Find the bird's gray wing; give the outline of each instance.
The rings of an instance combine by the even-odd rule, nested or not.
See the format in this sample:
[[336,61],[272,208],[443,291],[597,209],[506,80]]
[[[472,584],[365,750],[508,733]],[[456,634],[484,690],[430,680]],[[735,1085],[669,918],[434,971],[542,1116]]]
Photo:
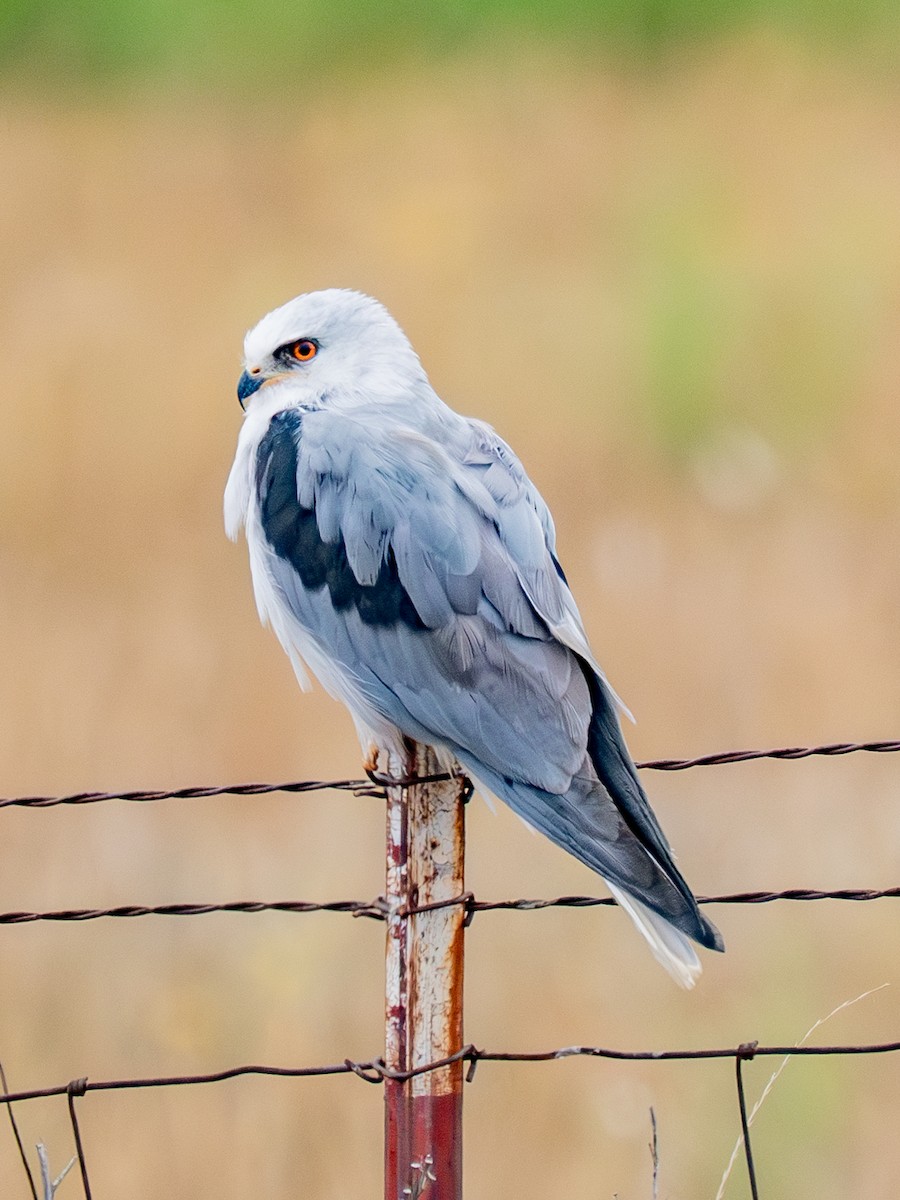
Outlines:
[[278,594],[294,619],[351,678],[358,692],[382,715],[410,737],[464,748],[495,771],[551,792],[564,793],[583,762],[590,717],[589,688],[577,657],[556,638],[529,598],[504,542],[505,515],[480,476],[434,441],[403,427],[326,411],[301,412],[291,409],[275,415],[258,449],[256,484],[259,518],[268,549],[266,568]]
[[618,706],[626,711],[591,653],[582,621],[556,552],[555,532],[549,510],[512,449],[487,424],[471,421],[473,440],[464,460],[479,474],[498,507],[497,529],[509,555],[510,564],[536,611],[556,637],[571,649],[582,662],[589,688],[591,717],[588,732],[588,749],[594,770],[637,837],[648,846],[657,860],[666,865],[671,864],[671,851],[640,782],[623,737],[616,710]]
[[[713,949],[724,948],[719,931],[700,913],[692,893],[674,863],[670,847],[656,819],[623,738],[617,712],[621,704],[592,655],[578,610],[556,553],[555,533],[548,509],[511,448],[491,428],[479,422],[469,422],[473,438],[463,461],[477,474],[497,505],[495,524],[507,561],[538,616],[578,662],[588,687],[588,721],[585,757],[565,796],[553,796],[494,772],[482,780],[526,819],[613,883],[619,884],[692,938]],[[476,775],[480,766],[462,752],[459,760]]]
[[271,584],[291,617],[352,680],[355,689],[373,709],[412,739],[446,745],[472,773],[550,838],[703,944],[718,945],[718,934],[700,915],[653,815],[621,736],[612,694],[592,660],[576,649],[584,633],[554,550],[547,509],[510,450],[473,423],[461,439],[448,430],[446,446],[368,412],[365,421],[336,412],[291,410],[274,416],[256,454],[256,499]]

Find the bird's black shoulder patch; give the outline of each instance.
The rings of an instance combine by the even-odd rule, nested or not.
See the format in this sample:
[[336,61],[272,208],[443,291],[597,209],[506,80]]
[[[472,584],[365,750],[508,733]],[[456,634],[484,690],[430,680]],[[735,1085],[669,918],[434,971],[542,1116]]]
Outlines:
[[339,611],[355,608],[366,625],[381,626],[403,623],[415,631],[426,628],[401,582],[392,549],[387,556],[373,585],[362,585],[356,579],[349,564],[343,538],[333,543],[324,541],[320,534],[314,508],[301,507],[297,496],[298,443],[302,435],[302,412],[288,409],[275,415],[259,445],[256,466],[256,482],[262,527],[268,542],[277,555],[291,564],[306,589],[316,592],[327,586],[333,607]]

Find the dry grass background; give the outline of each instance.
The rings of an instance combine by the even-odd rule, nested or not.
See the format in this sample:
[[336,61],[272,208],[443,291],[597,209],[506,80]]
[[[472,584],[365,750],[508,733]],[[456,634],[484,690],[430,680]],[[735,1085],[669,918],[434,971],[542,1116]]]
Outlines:
[[[0,254],[4,393],[0,472],[3,793],[356,775],[359,757],[348,718],[320,692],[301,697],[274,638],[256,626],[245,553],[223,539],[219,502],[241,416],[234,395],[242,333],[264,311],[299,291],[335,284],[371,290],[396,313],[447,401],[491,421],[517,448],[557,515],[562,554],[601,662],[640,720],[628,739],[639,758],[756,745],[895,736],[899,699],[900,351],[900,98],[892,81],[762,37],[689,52],[643,74],[522,53],[503,65],[475,56],[425,72],[300,90],[291,102],[140,98],[109,102],[3,96]],[[245,1061],[310,1064],[379,1052],[382,931],[345,917],[261,915],[0,929],[0,1053],[14,1088],[100,1077],[211,1070]],[[478,1044],[514,1050],[586,1042],[631,1048],[793,1041],[839,1002],[886,981],[893,986],[836,1018],[822,1036],[844,1041],[897,1037],[896,913],[889,903],[717,910],[729,954],[712,958],[695,993],[678,993],[616,911],[483,915],[467,941],[467,1036]],[[373,897],[381,889],[382,813],[376,802],[330,797],[200,801],[2,814],[0,909],[234,899]],[[660,1127],[661,1195],[712,1198],[738,1128],[730,1064],[569,1063],[482,1068],[467,1095],[467,1182],[470,1196],[650,1196],[649,1105]],[[307,1082],[245,1080],[203,1089],[88,1097],[80,1109],[96,1196],[378,1196],[381,1185],[381,1092],[350,1078]],[[854,759],[738,766],[647,778],[656,807],[696,890],[895,884],[900,825],[896,760]],[[897,1062],[865,1059],[792,1063],[755,1127],[763,1195],[892,1197],[897,1191]],[[469,883],[483,897],[593,891],[595,879],[508,815],[472,804]],[[18,1111],[27,1143],[43,1137],[60,1167],[71,1151],[63,1103],[40,1101]],[[1,1135],[0,1195],[27,1195],[9,1136]],[[769,1076],[764,1063],[746,1072],[755,1089]]]

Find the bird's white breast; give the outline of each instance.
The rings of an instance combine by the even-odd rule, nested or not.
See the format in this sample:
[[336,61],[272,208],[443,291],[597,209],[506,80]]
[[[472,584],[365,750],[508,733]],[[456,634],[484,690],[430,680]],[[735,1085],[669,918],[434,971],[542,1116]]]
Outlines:
[[267,385],[254,396],[248,406],[240,432],[235,458],[225,488],[223,509],[226,534],[232,540],[236,540],[241,528],[246,524],[250,500],[255,484],[254,479],[258,448],[274,415],[288,406],[285,392],[289,385],[286,381]]
[[394,725],[383,718],[363,696],[352,677],[296,619],[274,585],[267,563],[274,553],[267,540],[261,523],[255,476],[259,447],[273,417],[286,408],[285,384],[270,384],[248,409],[239,437],[236,454],[225,489],[224,512],[226,532],[235,541],[243,526],[247,540],[255,599],[261,621],[272,628],[288,655],[301,688],[309,691],[310,683],[304,664],[309,668],[328,693],[347,707],[354,721],[361,744],[366,751],[374,743],[382,752],[403,754],[403,735]]

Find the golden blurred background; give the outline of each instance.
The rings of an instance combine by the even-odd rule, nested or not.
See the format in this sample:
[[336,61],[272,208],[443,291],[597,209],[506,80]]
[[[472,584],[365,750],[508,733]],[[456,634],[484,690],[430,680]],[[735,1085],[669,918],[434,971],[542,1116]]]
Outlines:
[[[3,15],[0,334],[5,394],[0,464],[3,795],[359,776],[359,754],[349,718],[319,690],[303,697],[273,636],[257,626],[245,550],[224,540],[220,500],[241,418],[234,392],[244,329],[294,293],[339,284],[378,295],[407,330],[440,394],[457,409],[489,420],[516,448],[556,514],[562,555],[599,658],[640,722],[627,732],[635,757],[685,756],[733,748],[896,737],[900,679],[900,449],[900,91],[890,65],[893,24],[817,30],[756,4],[747,18],[695,29],[690,5],[651,5],[644,32],[580,18],[561,32],[518,24],[514,5],[492,24],[417,27],[397,49],[388,19],[322,25],[322,6],[212,9],[153,10],[130,41],[100,2],[42,15],[25,0]],[[99,1078],[212,1071],[245,1062],[310,1065],[381,1053],[383,929],[347,917],[262,914],[0,927],[0,1053],[12,1090]],[[842,1002],[889,983],[815,1032],[821,1043],[898,1038],[895,912],[885,901],[714,909],[729,953],[710,957],[696,992],[679,993],[615,909],[481,915],[467,934],[466,1037],[482,1047],[526,1051],[578,1043],[637,1049],[795,1042]],[[0,911],[258,899],[371,899],[383,886],[383,810],[377,801],[323,794],[0,812]],[[467,1195],[650,1198],[650,1106],[659,1126],[660,1196],[713,1199],[739,1129],[731,1064],[573,1061],[537,1066],[484,1065],[465,1094]],[[78,1105],[95,1197],[377,1197],[381,1188],[381,1089],[344,1079],[241,1080],[203,1088],[90,1095]],[[644,780],[696,891],[894,886],[900,829],[896,759],[856,757],[709,768]],[[791,1062],[753,1126],[762,1195],[895,1197],[900,1182],[898,1061],[887,1056]],[[480,898],[596,892],[600,882],[513,817],[475,800],[469,811],[468,883]],[[73,1151],[64,1100],[23,1103],[16,1112],[27,1147],[43,1138],[58,1170]],[[0,1130],[0,1195],[29,1195],[11,1135]],[[774,1063],[745,1068],[751,1100],[761,1092]],[[740,1165],[725,1196],[748,1195]]]

